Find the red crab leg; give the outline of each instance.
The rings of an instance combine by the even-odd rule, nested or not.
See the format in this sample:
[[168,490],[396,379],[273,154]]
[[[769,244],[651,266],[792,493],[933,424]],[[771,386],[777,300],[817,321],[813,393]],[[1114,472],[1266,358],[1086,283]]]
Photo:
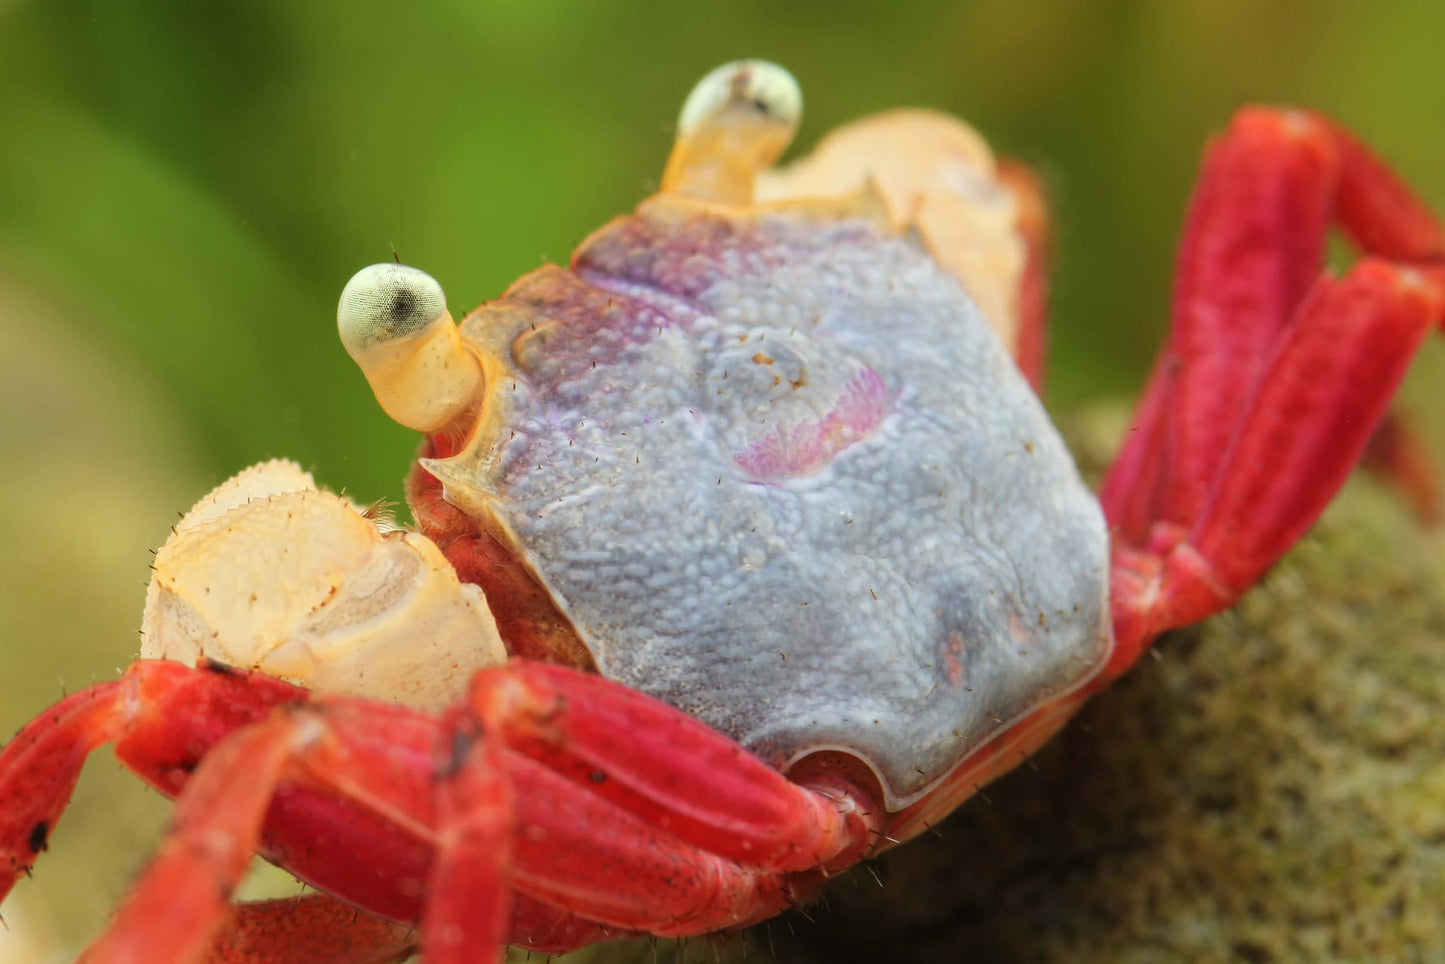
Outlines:
[[[421,935],[415,927],[397,924],[322,893],[294,897],[238,903],[204,960],[206,964],[272,964],[385,964],[408,959],[420,949]],[[625,935],[524,897],[514,898],[509,931],[511,944],[544,954],[557,954]]]
[[39,853],[46,849],[48,839],[72,794],[89,751],[107,740],[106,726],[114,713],[115,699],[121,684],[114,682],[91,687],[66,697],[24,728],[0,751],[0,859],[0,901],[9,893],[19,875],[29,873]]
[[[339,897],[405,922],[421,917],[432,960],[463,959],[477,948],[512,940],[556,950],[635,930],[680,936],[736,927],[776,912],[789,901],[788,877],[855,861],[880,832],[865,793],[822,776],[811,789],[795,784],[693,718],[616,684],[578,671],[521,662],[477,676],[467,702],[442,720],[391,705],[351,699],[313,697],[283,682],[215,666],[194,670],[166,662],[139,662],[123,680],[76,695],[31,724],[0,755],[0,787],[7,801],[4,843],[16,874],[34,859],[33,822],[58,816],[85,752],[107,739],[117,740],[117,756],[166,793],[181,791],[175,833],[88,960],[201,960],[228,918],[228,897],[256,848]],[[500,910],[513,898],[516,904],[509,923]]]
[[[160,850],[104,934],[81,957],[86,964],[112,964],[157,960],[168,962],[330,962],[346,964],[403,960],[417,943],[406,930],[366,915],[363,927],[356,911],[325,898],[323,903],[272,902],[253,906],[232,922],[230,900],[261,840],[263,822],[273,816],[272,804],[284,775],[298,776],[300,771],[325,773],[348,769],[353,746],[333,728],[324,709],[298,704],[294,711],[277,713],[232,732],[205,755],[179,797],[170,830]],[[345,846],[344,827],[331,828],[338,845]],[[239,678],[264,683],[266,678],[247,673]],[[262,925],[285,929],[260,933]],[[494,935],[499,941],[505,934],[500,925]],[[125,741],[118,752],[125,758]]]
[[1014,195],[1018,204],[1018,230],[1024,241],[1026,261],[1018,297],[1019,330],[1016,345],[1016,362],[1036,393],[1042,392],[1047,345],[1047,275],[1050,231],[1047,203],[1041,181],[1035,173],[1022,163],[1008,158],[1000,158],[998,165],[998,180]]
[[1260,371],[1292,313],[1319,272],[1337,174],[1328,135],[1266,110],[1241,111],[1227,134],[1208,147],[1179,250],[1171,331],[1139,410],[1134,430],[1100,492],[1111,521],[1133,545],[1145,542],[1151,525],[1163,521],[1185,524],[1198,516]]
[[[791,783],[737,745],[683,713],[605,679],[561,667],[515,661],[506,668],[483,672],[474,679],[468,703],[476,719],[493,721],[486,732],[504,732],[517,809],[515,851],[510,877],[514,890],[623,930],[679,936],[736,927],[777,912],[788,902],[781,875],[855,861],[877,832],[877,821],[861,811],[862,795],[840,783],[809,790]],[[470,888],[451,888],[434,893],[432,915],[458,921],[476,891],[484,896],[491,885],[484,874],[472,878]],[[485,799],[493,792],[483,784],[463,794]],[[483,751],[474,744],[465,748],[470,758]],[[468,860],[461,853],[438,861]]]
[[1445,228],[1430,209],[1378,158],[1357,138],[1342,126],[1320,115],[1310,115],[1310,120],[1327,131],[1340,158],[1340,180],[1337,219],[1359,249],[1396,261],[1438,264],[1445,255]]
[[[106,932],[85,953],[86,964],[119,964],[132,961],[201,962],[211,953],[225,953],[223,928],[230,914],[230,897],[262,839],[263,822],[284,823],[287,808],[278,808],[284,779],[318,786],[341,800],[363,803],[403,825],[415,821],[417,778],[431,780],[435,753],[420,759],[408,751],[411,734],[400,734],[401,759],[387,759],[386,735],[376,724],[397,708],[351,700],[315,700],[240,727],[209,750],[179,796],[171,833]],[[471,909],[484,924],[488,957],[506,940],[506,895],[501,877],[493,873],[492,909],[475,903]],[[309,841],[324,861],[329,851],[348,849],[357,825],[342,821],[327,827],[325,836]],[[117,752],[126,760],[129,741],[142,740],[154,726],[141,726],[126,735]],[[141,746],[136,754],[143,769],[154,746]],[[170,718],[167,732],[188,729]],[[237,674],[243,680],[263,681],[257,674]],[[434,844],[444,848],[450,841],[443,835]],[[491,778],[505,783],[505,769]],[[318,846],[316,841],[330,838],[330,846]],[[285,826],[268,828],[284,836]],[[394,799],[385,795],[394,786]]]
[[21,729],[0,751],[0,893],[2,900],[20,874],[29,872],[69,800],[88,752],[107,742],[118,741],[117,753],[126,760],[127,740],[145,739],[157,764],[147,776],[160,788],[172,793],[178,788],[197,753],[237,726],[262,717],[276,705],[303,697],[305,691],[266,677],[200,672],[176,664],[155,661],[136,664],[123,680],[95,685],[67,697]]
[[[478,730],[504,735],[506,771],[516,805],[517,838],[506,880],[517,897],[567,910],[581,918],[574,923],[534,912],[514,913],[510,940],[549,950],[594,941],[608,931],[694,934],[729,927],[774,912],[787,902],[778,875],[853,861],[869,845],[879,823],[858,802],[866,797],[843,784],[801,788],[695,719],[624,687],[576,670],[516,661],[475,678],[469,705],[477,721],[493,720]],[[431,777],[379,772],[366,759],[394,753],[404,734],[393,719],[384,738],[373,736],[380,707],[359,701],[328,699],[325,718],[337,741],[356,741],[355,765],[333,769],[308,765],[308,779],[349,801],[348,808],[328,806],[321,790],[309,804],[275,810],[267,831],[268,851],[305,880],[396,920],[416,920],[419,905],[403,903],[390,888],[371,883],[363,864],[385,865],[395,874],[415,861],[400,844],[384,837],[372,858],[339,874],[333,864],[377,837],[383,829],[362,821],[367,814],[422,811],[414,796],[429,791]],[[454,921],[495,899],[497,871],[480,826],[468,827],[471,806],[481,808],[480,821],[495,820],[498,788],[475,783],[489,775],[475,760],[456,767],[457,741],[446,737],[440,765],[452,775],[454,799],[438,801],[438,833],[448,839],[429,874],[453,875],[428,911],[436,921]],[[313,855],[308,842],[338,821],[359,827],[347,854]],[[458,939],[472,942],[468,928],[483,925],[470,918]],[[468,754],[492,752],[462,740]],[[361,750],[366,735],[375,745]]]
[[86,964],[126,964],[143,961],[186,962],[202,960],[229,912],[231,894],[243,876],[259,839],[261,826],[277,780],[293,754],[301,732],[297,719],[279,717],[241,730],[208,754],[180,799],[169,832],[161,848],[107,930],[79,959]]
[[405,960],[416,952],[420,938],[415,930],[374,916],[322,893],[296,897],[243,903],[233,908],[232,915],[204,959],[205,964],[258,964],[284,961],[288,964],[394,964]]
[[[1398,180],[1337,127],[1310,114],[1255,109],[1240,112],[1229,132],[1208,150],[1181,247],[1173,330],[1153,374],[1132,435],[1102,488],[1101,499],[1115,533],[1115,616],[1120,645],[1106,677],[1122,672],[1154,634],[1227,607],[1310,526],[1358,459],[1422,338],[1442,318],[1445,242],[1440,226]],[[1366,258],[1339,282],[1318,276],[1326,233],[1335,220],[1369,250],[1410,259],[1409,266]]]
[[432,964],[462,964],[493,959],[506,938],[510,895],[508,888],[516,829],[512,789],[500,734],[503,720],[491,713],[474,715],[465,708],[449,714],[445,724],[451,746],[449,758],[437,784],[437,852],[427,884],[431,898],[422,919],[423,945]]

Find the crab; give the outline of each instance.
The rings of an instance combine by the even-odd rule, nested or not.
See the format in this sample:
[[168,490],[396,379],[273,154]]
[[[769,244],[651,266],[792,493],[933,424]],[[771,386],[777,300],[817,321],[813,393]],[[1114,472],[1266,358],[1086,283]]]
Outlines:
[[[320,489],[297,465],[274,461],[244,471],[196,504],[158,554],[144,614],[142,657],[117,680],[90,686],[43,711],[0,751],[0,897],[31,868],[66,805],[88,752],[107,741],[140,778],[178,800],[169,834],[86,961],[381,961],[423,952],[430,964],[495,959],[505,944],[551,953],[638,933],[677,937],[743,928],[810,898],[830,875],[919,835],[1059,731],[1088,698],[1127,671],[1159,634],[1228,608],[1308,529],[1367,447],[1418,345],[1445,316],[1445,231],[1422,203],[1348,131],[1310,111],[1245,108],[1209,147],[1186,222],[1171,329],[1125,444],[1095,497],[1084,484],[1035,394],[1043,369],[1045,208],[1036,180],[957,120],[927,111],[892,111],[835,130],[806,158],[778,169],[802,111],[797,83],[779,66],[744,60],[709,73],[686,100],[659,193],[587,238],[567,267],[543,266],[456,325],[435,280],[399,263],[367,267],[346,285],[338,310],[339,333],[387,414],[424,435],[407,487],[416,531]],[[251,855],[259,854],[316,888],[297,900],[231,903]],[[1343,228],[1362,255],[1339,279],[1320,269],[1331,227]]]

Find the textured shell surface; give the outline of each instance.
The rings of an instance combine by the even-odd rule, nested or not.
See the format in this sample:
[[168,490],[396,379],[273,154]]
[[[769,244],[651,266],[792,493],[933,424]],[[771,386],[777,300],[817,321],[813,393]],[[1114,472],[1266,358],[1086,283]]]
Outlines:
[[505,426],[452,459],[443,474],[450,500],[490,512],[513,536],[525,561],[572,623],[604,675],[680,707],[782,768],[816,750],[843,750],[860,758],[878,774],[891,809],[916,800],[978,747],[1036,705],[1086,681],[1108,656],[1107,537],[1101,513],[1037,399],[960,284],[939,268],[921,244],[867,218],[794,205],[735,210],[659,196],[593,235],[575,255],[571,269],[544,267],[464,322],[464,338],[504,345],[512,381],[504,389]]

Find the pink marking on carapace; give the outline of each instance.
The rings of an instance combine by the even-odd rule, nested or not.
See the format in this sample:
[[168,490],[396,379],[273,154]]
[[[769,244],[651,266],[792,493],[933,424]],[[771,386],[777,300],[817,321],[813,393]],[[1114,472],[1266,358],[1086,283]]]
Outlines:
[[819,469],[841,451],[865,438],[882,422],[890,407],[889,393],[880,376],[870,367],[864,366],[848,383],[829,409],[820,418],[801,421],[791,425],[780,424],[771,432],[733,455],[735,462],[752,476],[762,479],[804,475]]
[[943,649],[946,676],[950,685],[957,689],[963,687],[967,678],[967,674],[964,659],[966,649],[963,637],[957,632],[948,634],[946,638]]

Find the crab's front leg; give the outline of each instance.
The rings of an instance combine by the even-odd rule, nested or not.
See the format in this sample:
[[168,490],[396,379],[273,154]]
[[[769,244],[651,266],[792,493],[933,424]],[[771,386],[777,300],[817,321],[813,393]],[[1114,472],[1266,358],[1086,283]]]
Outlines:
[[[158,788],[180,794],[171,834],[106,934],[86,953],[88,962],[233,960],[265,962],[264,949],[206,957],[229,916],[229,899],[253,851],[261,850],[330,894],[401,922],[420,922],[420,942],[432,964],[486,959],[507,942],[555,951],[634,931],[681,936],[732,928],[775,914],[790,901],[790,878],[852,864],[877,840],[883,815],[867,794],[838,779],[821,775],[808,786],[795,785],[730,740],[673,708],[589,673],[521,661],[477,675],[466,698],[440,717],[365,700],[314,696],[277,680],[212,665],[195,668],[144,660],[123,679],[76,694],[28,726],[0,754],[0,794],[8,802],[0,828],[0,852],[11,858],[0,891],[30,866],[63,807],[87,752],[113,740],[120,758]],[[406,951],[404,935],[368,925],[354,936],[355,961]],[[298,922],[293,941],[347,933],[325,906]]]
[[[789,878],[849,866],[878,841],[884,813],[868,794],[841,779],[822,775],[802,785],[792,783],[729,739],[658,701],[597,676],[547,664],[520,661],[476,677],[463,707],[453,714],[451,754],[456,773],[438,802],[442,837],[450,821],[456,844],[438,850],[422,937],[430,960],[470,960],[493,939],[477,925],[472,894],[485,893],[501,879],[520,894],[595,922],[612,933],[640,932],[663,936],[686,936],[732,929],[775,915],[794,899]],[[477,820],[477,799],[485,799],[500,761],[510,775],[516,802],[515,820],[496,828]],[[500,876],[486,871],[500,832],[508,835],[514,851]],[[502,761],[491,757],[502,744],[507,751]],[[531,944],[513,931],[512,942]]]
[[[1445,311],[1445,232],[1431,213],[1351,135],[1318,116],[1299,111],[1253,109],[1240,112],[1229,131],[1210,148],[1190,210],[1180,254],[1171,335],[1157,363],[1130,437],[1104,484],[1100,497],[1114,531],[1114,615],[1119,645],[1104,676],[1115,677],[1161,631],[1193,622],[1230,605],[1311,526],[1361,456],[1419,344]],[[1365,255],[1342,278],[1320,273],[1327,231],[1340,225]]]

